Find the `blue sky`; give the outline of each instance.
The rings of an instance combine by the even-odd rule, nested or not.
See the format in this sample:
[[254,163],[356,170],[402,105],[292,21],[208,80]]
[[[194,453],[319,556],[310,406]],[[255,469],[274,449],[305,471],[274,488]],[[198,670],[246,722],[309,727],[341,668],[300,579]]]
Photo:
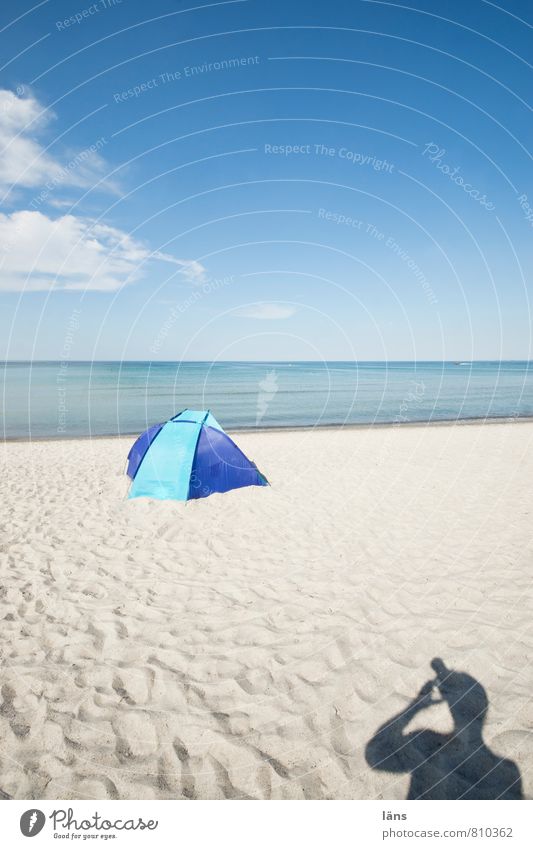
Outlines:
[[27,3],[10,0],[1,8],[0,187],[0,357],[11,359],[75,359],[439,359],[527,358],[531,356],[531,279],[533,231],[533,168],[531,159],[532,11],[529,2],[370,2],[286,3],[254,0],[220,3],[114,0]]

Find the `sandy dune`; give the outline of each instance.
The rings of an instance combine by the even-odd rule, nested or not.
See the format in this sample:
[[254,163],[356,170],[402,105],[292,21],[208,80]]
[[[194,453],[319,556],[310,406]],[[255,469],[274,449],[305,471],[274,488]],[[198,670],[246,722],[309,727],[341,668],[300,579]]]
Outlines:
[[[127,501],[123,467],[131,439],[17,443],[2,445],[0,585],[1,658],[0,743],[0,790],[17,798],[405,798],[409,791],[409,773],[387,771],[366,748],[379,726],[406,708],[433,673],[429,662],[436,657],[476,678],[490,699],[483,737],[491,752],[513,761],[520,771],[523,795],[533,797],[533,598],[533,423],[519,423],[240,434],[237,441],[270,479],[272,488],[252,488],[189,503]],[[450,732],[454,722],[445,702],[414,714],[407,728]],[[439,781],[438,769],[430,766],[427,781]]]

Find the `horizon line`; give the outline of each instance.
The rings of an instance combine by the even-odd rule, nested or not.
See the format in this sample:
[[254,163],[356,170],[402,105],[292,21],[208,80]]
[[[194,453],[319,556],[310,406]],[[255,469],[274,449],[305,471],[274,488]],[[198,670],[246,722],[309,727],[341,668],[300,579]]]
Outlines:
[[412,365],[421,364],[433,364],[470,365],[491,363],[495,364],[516,363],[533,364],[533,359],[506,358],[504,359],[448,359],[444,360],[426,359],[407,360],[403,359],[389,359],[385,360],[373,359],[348,360],[342,359],[299,360],[287,359],[270,359],[246,360],[242,359],[230,360],[186,360],[182,359],[170,360],[111,359],[16,359],[0,360],[0,366],[19,365],[36,365],[41,364],[90,365],[106,364],[121,365],[135,364],[152,365],[182,365],[193,364],[214,366],[218,364],[246,364],[250,365],[273,364],[307,364],[320,365],[332,363],[351,364],[355,366],[366,364],[408,364]]

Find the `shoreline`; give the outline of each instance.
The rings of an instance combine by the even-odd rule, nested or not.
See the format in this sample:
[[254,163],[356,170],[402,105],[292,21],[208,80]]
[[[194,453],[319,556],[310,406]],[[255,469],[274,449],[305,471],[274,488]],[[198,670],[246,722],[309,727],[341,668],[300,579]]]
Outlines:
[[[486,425],[499,425],[519,423],[533,423],[533,416],[495,416],[491,417],[478,417],[455,419],[415,420],[403,422],[389,421],[385,422],[336,424],[332,423],[313,425],[278,425],[270,427],[258,427],[252,426],[230,427],[225,431],[230,434],[296,433],[304,431],[375,430],[373,429],[439,427]],[[115,440],[140,436],[143,431],[136,430],[120,433],[98,434],[43,436],[15,436],[5,437],[0,441],[4,444],[14,443],[53,442],[70,442],[78,440]]]

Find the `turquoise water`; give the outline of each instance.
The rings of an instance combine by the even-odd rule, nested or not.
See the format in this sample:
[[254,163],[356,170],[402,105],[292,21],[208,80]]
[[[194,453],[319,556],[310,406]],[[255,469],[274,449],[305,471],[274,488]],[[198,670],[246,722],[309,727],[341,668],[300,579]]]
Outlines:
[[501,417],[533,416],[533,362],[510,361],[465,363],[419,362],[354,362],[190,363],[102,362],[94,363],[66,362],[5,363],[0,365],[2,388],[2,432],[5,437],[68,437],[139,432],[150,424],[165,420],[185,408],[210,408],[225,428],[312,426],[339,424],[406,422]]

